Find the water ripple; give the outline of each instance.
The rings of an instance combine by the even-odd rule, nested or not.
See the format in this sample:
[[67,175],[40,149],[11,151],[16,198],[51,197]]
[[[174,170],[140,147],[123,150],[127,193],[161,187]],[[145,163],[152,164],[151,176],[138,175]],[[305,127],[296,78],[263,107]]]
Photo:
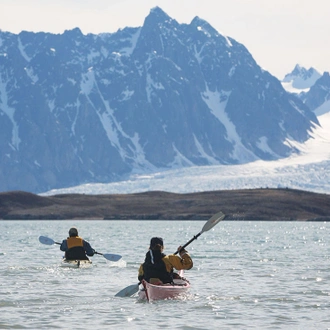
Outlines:
[[[0,329],[61,329],[65,328],[86,329],[144,329],[153,324],[155,329],[169,328],[186,330],[197,329],[330,329],[329,304],[329,287],[330,273],[328,240],[330,229],[329,223],[261,222],[223,222],[202,236],[188,247],[194,261],[194,268],[185,274],[192,286],[188,295],[179,299],[149,303],[140,301],[135,297],[121,299],[113,295],[130,284],[137,284],[137,269],[143,260],[152,236],[163,236],[167,253],[172,253],[199,232],[204,223],[195,221],[85,221],[2,221],[1,225],[0,242],[0,255],[4,261],[0,265],[1,316]],[[89,240],[96,249],[105,253],[117,253],[124,256],[120,263],[112,263],[99,256],[93,256],[93,267],[84,269],[71,269],[60,267],[60,262],[63,255],[58,246],[46,246],[38,243],[38,236],[43,235],[59,240],[66,238],[68,227],[76,225],[85,239]]]

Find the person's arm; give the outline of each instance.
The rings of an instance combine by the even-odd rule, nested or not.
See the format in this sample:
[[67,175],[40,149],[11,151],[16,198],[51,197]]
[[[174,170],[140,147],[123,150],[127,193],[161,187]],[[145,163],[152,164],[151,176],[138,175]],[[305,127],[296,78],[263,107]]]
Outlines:
[[144,277],[143,264],[141,264],[139,268],[138,275],[138,280],[141,282]]
[[66,251],[68,250],[67,240],[65,240],[67,239],[63,240],[60,246],[60,250],[65,252]]
[[87,255],[89,256],[93,256],[95,253],[95,251],[87,241],[83,240],[83,246]]
[[[170,261],[169,262],[175,269],[180,270],[188,270],[192,268],[193,266],[193,262],[190,256],[187,251],[183,249],[183,250],[180,251],[180,257],[176,255],[169,255],[164,258],[166,258]],[[182,248],[180,247],[177,249],[179,250]]]

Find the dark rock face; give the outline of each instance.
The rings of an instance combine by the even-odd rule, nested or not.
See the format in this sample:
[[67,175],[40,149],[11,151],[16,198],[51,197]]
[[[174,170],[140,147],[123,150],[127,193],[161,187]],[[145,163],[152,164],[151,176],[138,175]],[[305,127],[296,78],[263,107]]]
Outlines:
[[330,111],[330,77],[329,72],[325,72],[315,83],[310,89],[307,93],[301,93],[299,97],[300,97],[307,106],[312,110],[317,110],[317,115],[321,115]]
[[22,32],[17,35],[0,31],[0,191],[23,190],[37,193],[53,189],[77,185],[88,182],[108,182],[122,178],[133,172],[145,172],[182,166],[244,163],[258,159],[271,160],[287,156],[297,150],[285,143],[288,138],[301,142],[308,140],[311,127],[318,124],[317,118],[301,100],[285,92],[278,80],[260,68],[243,45],[220,34],[205,21],[197,17],[189,24],[180,24],[157,7],[150,12],[141,28],[126,28],[113,34],[83,35],[78,28],[60,34]]

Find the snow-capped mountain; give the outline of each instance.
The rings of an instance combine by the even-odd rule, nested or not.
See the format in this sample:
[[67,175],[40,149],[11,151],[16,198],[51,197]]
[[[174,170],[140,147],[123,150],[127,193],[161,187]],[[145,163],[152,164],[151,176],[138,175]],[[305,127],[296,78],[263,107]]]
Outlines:
[[325,72],[315,83],[310,89],[307,93],[302,93],[299,97],[310,109],[314,111],[317,116],[323,115],[329,111],[330,107],[330,79],[329,72]]
[[[322,75],[313,68],[311,68],[308,70],[298,65],[297,64],[295,68],[291,73],[286,75],[284,80],[282,82],[283,87],[290,93],[295,93],[298,98],[300,99],[318,116],[322,115],[330,111],[330,79],[329,72],[324,72]],[[292,87],[293,84],[295,88]]]
[[83,35],[78,28],[60,34],[22,32],[18,35],[0,31],[0,191],[21,190],[40,193],[47,190],[89,183],[104,183],[126,178],[135,173],[149,173],[161,170],[214,165],[239,164],[287,157],[299,151],[295,144],[307,141],[319,124],[315,114],[297,97],[286,92],[278,79],[261,69],[244,46],[233,39],[220,34],[204,20],[197,17],[189,24],[180,24],[157,7],[151,10],[142,27],[123,29],[111,34]]
[[317,70],[313,68],[307,69],[297,64],[292,72],[287,74],[282,81],[282,85],[288,92],[293,93],[299,93],[303,91],[306,92],[310,89],[321,76],[321,74]]

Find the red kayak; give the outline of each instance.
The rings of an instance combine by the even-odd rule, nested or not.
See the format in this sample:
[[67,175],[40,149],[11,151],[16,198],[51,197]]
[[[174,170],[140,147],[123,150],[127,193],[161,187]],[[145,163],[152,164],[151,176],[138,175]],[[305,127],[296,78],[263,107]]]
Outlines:
[[[145,299],[149,301],[158,300],[170,299],[174,299],[180,297],[185,294],[186,294],[190,287],[190,284],[188,280],[182,277],[180,273],[181,279],[175,279],[173,284],[168,283],[166,284],[152,284],[142,279],[142,284],[143,288],[139,292],[139,299]],[[179,272],[182,273],[184,272]]]

